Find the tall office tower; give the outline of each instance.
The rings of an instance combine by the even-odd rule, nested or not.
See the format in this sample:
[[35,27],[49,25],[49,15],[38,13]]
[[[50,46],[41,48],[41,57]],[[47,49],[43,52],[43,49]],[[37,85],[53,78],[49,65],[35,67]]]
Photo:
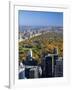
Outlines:
[[55,76],[55,72],[56,62],[57,62],[59,57],[58,56],[58,48],[54,48],[53,53],[53,57],[54,61],[53,59],[54,63],[54,66],[53,69],[54,67],[53,76]]
[[58,59],[58,49],[54,48],[53,54],[49,54],[45,56],[42,62],[42,69],[43,71],[42,76],[45,77],[54,77],[55,75],[55,70],[56,62]]
[[53,65],[52,56],[48,55],[44,57],[46,58],[43,60],[43,75],[41,76],[46,77],[52,77],[53,75]]
[[55,70],[55,77],[63,77],[63,60],[58,60],[56,61]]

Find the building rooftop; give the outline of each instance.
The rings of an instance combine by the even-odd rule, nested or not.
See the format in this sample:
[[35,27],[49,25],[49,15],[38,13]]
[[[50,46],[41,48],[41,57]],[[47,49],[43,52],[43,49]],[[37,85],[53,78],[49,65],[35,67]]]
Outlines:
[[35,61],[32,57],[32,61],[28,60],[24,61],[23,62],[24,65],[35,66],[39,65],[38,64],[37,61]]

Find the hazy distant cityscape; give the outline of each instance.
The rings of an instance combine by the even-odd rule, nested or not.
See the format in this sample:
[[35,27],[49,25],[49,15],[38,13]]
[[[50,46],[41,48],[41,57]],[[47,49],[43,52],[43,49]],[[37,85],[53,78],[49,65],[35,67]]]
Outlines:
[[36,36],[49,32],[53,32],[62,33],[63,31],[63,27],[59,27],[51,26],[19,26],[19,41],[23,40]]

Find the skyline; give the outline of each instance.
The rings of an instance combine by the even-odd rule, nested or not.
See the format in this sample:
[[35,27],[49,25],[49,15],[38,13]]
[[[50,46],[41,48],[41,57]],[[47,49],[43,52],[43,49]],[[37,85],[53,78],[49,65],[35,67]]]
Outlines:
[[63,12],[52,12],[38,11],[31,11],[19,10],[18,15],[19,23],[18,21],[20,27],[21,26],[59,26],[63,27]]

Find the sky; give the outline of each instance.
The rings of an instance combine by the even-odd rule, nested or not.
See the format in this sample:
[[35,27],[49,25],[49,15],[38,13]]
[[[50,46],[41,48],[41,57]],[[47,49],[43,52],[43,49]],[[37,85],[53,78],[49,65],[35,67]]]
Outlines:
[[63,26],[63,12],[50,12],[36,11],[31,11],[19,10],[18,14],[18,18],[19,22],[18,21],[19,25],[25,25],[28,26],[26,25],[31,26]]

